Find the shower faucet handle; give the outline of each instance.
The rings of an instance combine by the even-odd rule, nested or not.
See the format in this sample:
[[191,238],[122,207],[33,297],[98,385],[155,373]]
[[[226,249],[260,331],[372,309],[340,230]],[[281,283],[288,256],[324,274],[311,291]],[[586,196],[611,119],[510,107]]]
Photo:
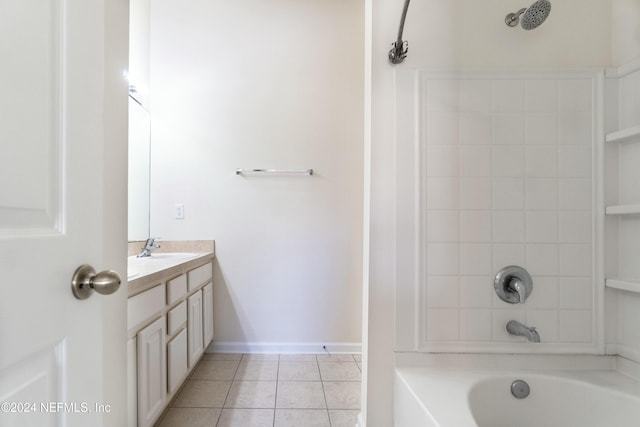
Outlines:
[[515,277],[507,284],[508,288],[517,293],[519,301],[517,302],[524,304],[527,296],[526,294],[526,290],[525,286],[521,280]]
[[504,268],[495,275],[494,286],[496,293],[500,299],[511,304],[520,303],[524,304],[527,297],[531,294],[533,286],[533,282],[528,272],[524,268],[513,265]]

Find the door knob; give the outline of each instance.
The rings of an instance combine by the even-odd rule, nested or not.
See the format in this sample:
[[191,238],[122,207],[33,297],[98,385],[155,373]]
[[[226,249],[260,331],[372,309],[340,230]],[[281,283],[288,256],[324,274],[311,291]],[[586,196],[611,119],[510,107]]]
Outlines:
[[84,264],[79,267],[74,273],[71,284],[73,293],[75,297],[82,300],[87,298],[92,294],[94,290],[100,294],[107,295],[114,293],[119,289],[121,283],[121,279],[118,273],[112,270],[107,270],[96,273],[95,269],[90,265]]

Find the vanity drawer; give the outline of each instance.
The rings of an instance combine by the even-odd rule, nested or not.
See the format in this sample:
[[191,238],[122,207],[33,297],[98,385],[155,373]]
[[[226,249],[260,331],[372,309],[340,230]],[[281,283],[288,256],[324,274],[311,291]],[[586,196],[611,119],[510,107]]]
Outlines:
[[184,274],[167,282],[167,303],[169,306],[187,294],[187,276]]
[[212,276],[212,263],[207,263],[188,272],[188,288],[189,292],[201,285],[211,280]]
[[165,285],[161,284],[140,294],[134,296],[128,299],[127,308],[127,320],[128,330],[147,319],[155,315],[159,315],[165,307]]
[[184,325],[187,319],[187,305],[185,300],[177,306],[168,312],[168,335],[171,336],[178,331],[180,327]]

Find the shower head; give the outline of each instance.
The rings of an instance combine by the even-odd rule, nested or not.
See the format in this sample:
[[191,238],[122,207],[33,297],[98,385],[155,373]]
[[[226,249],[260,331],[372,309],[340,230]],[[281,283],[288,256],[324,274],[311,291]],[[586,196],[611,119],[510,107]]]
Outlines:
[[522,16],[522,20],[521,25],[524,30],[531,30],[536,28],[542,24],[546,20],[550,13],[551,9],[551,3],[547,0],[538,0],[528,8],[522,8],[517,12],[508,14],[505,19],[506,24],[511,27],[515,27],[520,21],[521,14]]

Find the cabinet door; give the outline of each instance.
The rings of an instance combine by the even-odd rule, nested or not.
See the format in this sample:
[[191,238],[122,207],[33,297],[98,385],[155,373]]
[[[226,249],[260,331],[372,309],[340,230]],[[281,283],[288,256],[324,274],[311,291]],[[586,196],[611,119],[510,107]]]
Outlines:
[[185,328],[178,334],[167,344],[168,366],[168,392],[172,393],[177,389],[188,369],[187,356],[187,332]]
[[214,335],[213,310],[213,286],[211,282],[203,288],[203,327],[204,347],[206,348],[212,340]]
[[202,291],[200,290],[188,298],[188,319],[187,323],[188,335],[188,363],[190,368],[195,364],[203,352],[203,321],[202,298]]
[[164,409],[167,392],[166,340],[166,320],[163,316],[139,332],[137,336],[138,352],[138,427],[152,426]]
[[127,420],[128,427],[138,427],[137,404],[137,341],[136,336],[127,341],[127,401],[128,405]]

